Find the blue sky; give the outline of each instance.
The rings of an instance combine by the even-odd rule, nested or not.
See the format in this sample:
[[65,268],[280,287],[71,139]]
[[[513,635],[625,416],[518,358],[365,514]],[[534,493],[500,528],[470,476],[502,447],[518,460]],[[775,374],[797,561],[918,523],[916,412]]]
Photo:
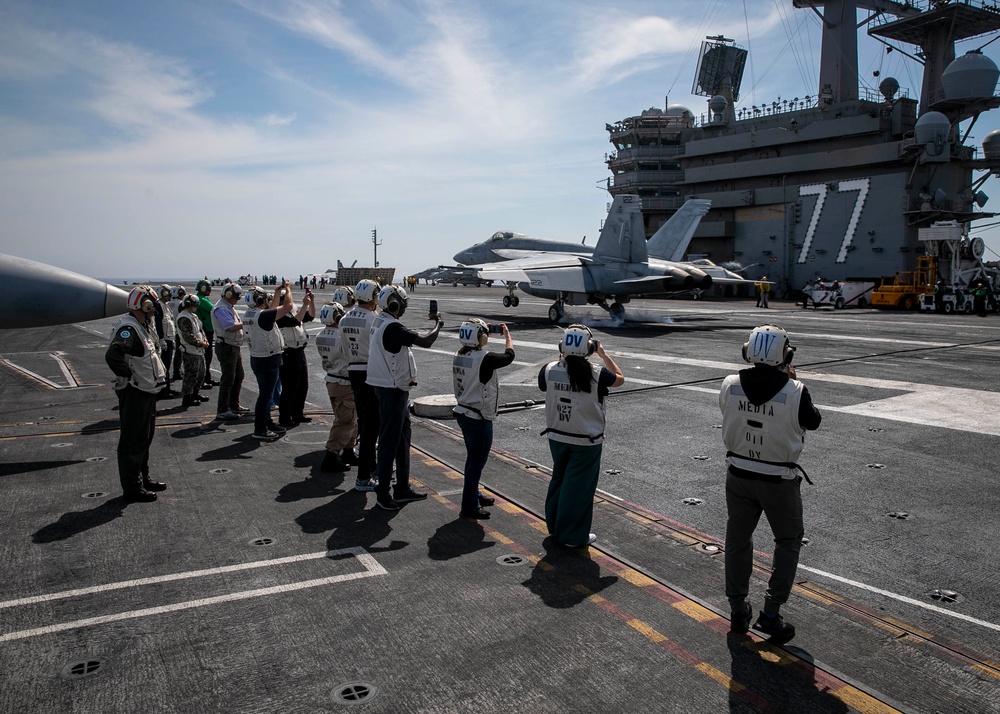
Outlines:
[[[751,51],[740,106],[816,93],[819,41],[818,18],[811,10],[794,10],[786,0],[630,0],[362,1],[238,0],[137,2],[112,0],[0,0],[0,251],[98,276],[153,277],[274,273],[289,276],[336,267],[336,260],[372,264],[371,229],[379,228],[379,262],[404,274],[450,261],[453,253],[502,229],[570,241],[595,240],[610,197],[599,187],[609,175],[603,157],[611,150],[605,124],[663,105],[666,96],[702,115],[706,99],[690,95],[696,50],[705,36],[723,33]],[[863,77],[895,75],[912,96],[920,93],[918,65],[865,39],[859,64]],[[974,145],[1000,124],[992,115],[973,129]],[[982,189],[995,197],[986,207],[1000,212],[1000,186],[991,178]],[[1000,240],[987,232],[988,245],[1000,254]],[[959,54],[982,43],[960,43]],[[998,42],[985,51],[997,61]]]

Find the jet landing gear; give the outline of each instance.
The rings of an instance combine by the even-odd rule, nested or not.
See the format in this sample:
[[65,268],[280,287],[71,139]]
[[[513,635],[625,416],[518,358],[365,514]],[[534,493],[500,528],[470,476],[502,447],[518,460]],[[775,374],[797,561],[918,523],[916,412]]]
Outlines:
[[554,324],[558,323],[564,318],[564,303],[560,300],[555,303],[549,308],[548,315],[550,321]]
[[502,301],[503,307],[517,307],[519,304],[519,298],[513,293],[516,288],[516,283],[509,282],[505,285],[509,293],[503,297]]
[[625,317],[625,307],[623,303],[616,301],[609,306],[604,299],[596,303],[608,312],[611,319],[615,322],[624,323]]

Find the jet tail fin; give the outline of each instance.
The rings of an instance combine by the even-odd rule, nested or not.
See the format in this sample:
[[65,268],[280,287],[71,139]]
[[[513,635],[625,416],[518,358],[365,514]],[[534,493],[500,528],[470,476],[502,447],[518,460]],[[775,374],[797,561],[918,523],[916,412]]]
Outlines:
[[648,256],[643,219],[641,212],[640,199],[639,195],[623,194],[615,197],[596,245],[593,256],[595,260],[603,260],[613,262],[628,262],[641,263],[648,262]]
[[694,232],[703,217],[709,210],[711,202],[705,199],[688,199],[656,232],[649,240],[647,246],[648,254],[652,257],[676,262],[683,261]]

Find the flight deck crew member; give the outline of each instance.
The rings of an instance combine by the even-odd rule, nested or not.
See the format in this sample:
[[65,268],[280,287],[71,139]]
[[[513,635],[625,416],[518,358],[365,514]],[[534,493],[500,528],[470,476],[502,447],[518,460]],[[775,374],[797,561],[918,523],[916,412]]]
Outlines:
[[307,289],[300,308],[295,312],[294,299],[292,312],[277,319],[276,324],[282,334],[284,346],[280,371],[281,394],[279,400],[279,424],[284,427],[292,427],[313,420],[303,414],[308,392],[308,370],[305,350],[308,343],[308,337],[303,324],[312,321],[315,315],[314,297],[312,291]]
[[218,359],[221,373],[217,405],[217,420],[234,420],[250,410],[240,406],[240,395],[245,373],[240,349],[243,341],[243,324],[234,307],[242,296],[243,292],[239,284],[230,282],[223,287],[222,294],[212,310],[211,319],[216,339],[215,354]]
[[743,348],[743,358],[755,366],[725,378],[720,393],[720,405],[723,416],[723,438],[727,451],[726,499],[728,514],[725,550],[725,590],[731,609],[731,631],[745,633],[750,626],[752,609],[747,600],[753,563],[753,534],[763,511],[775,538],[773,567],[765,597],[763,610],[753,628],[786,640],[794,636],[795,626],[784,622],[778,610],[787,600],[793,586],[804,530],[797,460],[803,449],[805,431],[819,428],[821,416],[813,404],[807,388],[797,379],[791,363],[794,351],[784,330],[774,324],[755,327]]
[[358,491],[374,491],[376,484],[372,477],[376,463],[376,445],[379,429],[379,404],[374,388],[367,383],[369,348],[372,325],[377,315],[377,296],[380,288],[375,281],[364,279],[357,284],[354,290],[355,307],[349,310],[340,322],[342,337],[342,348],[348,360],[348,373],[355,399],[359,436],[359,448],[355,487]]
[[181,354],[184,364],[184,373],[182,385],[182,406],[197,406],[209,399],[198,393],[205,379],[205,347],[208,341],[196,312],[199,306],[199,299],[193,295],[188,295],[181,301],[177,325],[177,329],[180,336]]
[[[171,288],[171,298],[168,303],[170,307],[172,316],[176,326],[176,321],[179,315],[179,307],[181,300],[187,295],[186,290],[183,286],[179,285]],[[179,381],[181,378],[182,359],[180,353],[180,336],[177,334],[174,341],[175,346],[173,354],[177,358],[173,360],[172,381]]]
[[255,422],[253,438],[259,440],[274,439],[286,430],[270,418],[270,403],[279,375],[283,349],[283,342],[280,330],[275,327],[276,320],[292,311],[290,284],[287,280],[275,288],[273,296],[256,285],[247,293],[246,300],[251,307],[244,313],[243,320],[245,337],[250,353],[250,364],[258,385],[258,396],[255,406]]
[[157,334],[160,340],[160,352],[165,370],[166,385],[159,395],[162,398],[177,397],[181,394],[171,389],[171,367],[175,349],[177,336],[174,312],[169,303],[171,298],[172,289],[169,285],[163,284],[158,288],[159,300],[155,306],[155,321]]
[[326,445],[326,452],[319,469],[325,472],[346,472],[354,462],[353,449],[357,434],[357,428],[354,397],[348,374],[348,360],[341,347],[342,336],[340,322],[346,312],[339,302],[323,305],[318,316],[326,328],[316,336],[315,343],[326,373],[325,382],[330,401],[333,420]]
[[197,316],[201,322],[203,331],[206,337],[207,343],[204,349],[205,370],[203,387],[209,389],[220,383],[211,379],[211,367],[215,340],[214,329],[211,319],[211,312],[215,306],[209,298],[212,292],[212,284],[206,279],[198,281],[196,288],[199,298],[199,303],[197,309]]
[[[413,490],[409,482],[411,427],[409,412],[409,392],[416,383],[416,366],[411,347],[415,345],[429,349],[435,341],[444,323],[436,316],[431,316],[437,323],[425,336],[409,330],[399,320],[407,308],[407,293],[401,286],[387,285],[378,293],[378,305],[381,310],[371,328],[367,376],[367,383],[375,388],[379,409],[379,426],[377,450],[377,470],[376,504],[386,510],[398,510],[401,503],[427,499],[427,494]],[[390,489],[394,461],[396,468],[396,485],[390,497]]]
[[487,463],[493,440],[493,422],[497,417],[499,402],[498,369],[509,366],[515,358],[512,340],[506,325],[501,325],[507,348],[502,354],[484,351],[490,335],[489,326],[482,319],[470,318],[459,327],[459,340],[462,346],[453,359],[453,386],[457,404],[453,409],[462,432],[467,452],[464,470],[464,484],[460,515],[471,518],[485,519],[491,516],[483,507],[493,505],[495,500],[480,493],[479,484],[483,469]]
[[[574,548],[587,546],[597,539],[590,531],[593,518],[593,502],[598,482],[605,427],[605,399],[611,387],[621,386],[626,381],[619,368],[586,326],[575,324],[566,329],[559,345],[561,359],[545,365],[539,373],[538,386],[546,395],[545,417],[547,426],[540,434],[547,436],[553,461],[552,475],[546,496],[545,511],[547,530],[557,543]],[[602,359],[604,366],[593,365],[588,358],[595,353]]]
[[115,325],[105,357],[106,362],[116,376],[114,387],[119,401],[120,434],[117,453],[119,475],[125,501],[156,501],[156,492],[166,489],[165,483],[150,480],[149,451],[155,432],[156,402],[157,394],[166,385],[166,372],[159,354],[159,346],[153,330],[152,318],[157,296],[147,285],[132,288],[127,299],[128,312]]

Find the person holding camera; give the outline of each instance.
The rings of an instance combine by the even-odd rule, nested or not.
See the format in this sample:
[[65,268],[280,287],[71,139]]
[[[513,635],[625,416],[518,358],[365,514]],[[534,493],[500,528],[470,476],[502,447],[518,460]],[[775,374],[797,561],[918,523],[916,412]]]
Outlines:
[[[378,400],[379,426],[376,453],[376,505],[385,510],[398,510],[402,503],[427,499],[427,494],[413,490],[409,482],[411,427],[409,412],[409,392],[416,383],[416,365],[411,349],[413,345],[425,348],[431,347],[437,338],[443,323],[437,315],[429,316],[437,323],[428,333],[421,335],[407,328],[399,321],[408,306],[407,292],[400,285],[386,285],[378,293],[378,306],[381,310],[372,324],[367,367],[367,384],[374,388]],[[392,496],[390,490],[394,461],[396,468],[396,484]]]
[[291,298],[290,283],[286,280],[274,290],[273,295],[255,285],[245,296],[250,307],[244,314],[243,319],[245,339],[250,353],[250,364],[258,385],[258,397],[256,401],[253,439],[264,440],[276,438],[286,430],[274,422],[270,415],[270,403],[279,375],[284,345],[280,330],[275,327],[276,321],[293,310],[294,305]]
[[731,607],[731,632],[745,633],[750,627],[752,608],[747,601],[753,564],[753,535],[762,513],[766,516],[775,540],[773,567],[765,596],[763,610],[753,628],[786,641],[795,635],[795,626],[785,622],[778,611],[789,597],[794,581],[804,531],[799,471],[806,474],[796,462],[803,449],[805,431],[819,428],[822,417],[813,404],[808,389],[798,380],[791,364],[795,349],[790,343],[786,332],[776,324],[755,327],[743,347],[743,359],[754,366],[725,378],[720,393],[720,406],[723,416],[723,440],[727,450],[726,500],[728,515],[725,546],[725,591]]
[[[511,336],[505,324],[489,325],[479,318],[471,318],[460,325],[459,333],[460,348],[453,359],[453,386],[457,404],[453,409],[462,432],[467,452],[464,470],[464,483],[460,514],[464,517],[487,520],[491,514],[483,507],[493,505],[495,500],[480,493],[479,484],[482,472],[487,462],[493,441],[493,422],[498,415],[499,395],[497,370],[510,365],[516,359]],[[484,351],[491,333],[504,335],[506,347],[502,354]]]
[[[552,475],[545,502],[545,515],[548,532],[559,544],[574,548],[587,546],[597,539],[590,531],[593,518],[593,501],[598,481],[605,427],[605,399],[611,387],[621,386],[626,381],[619,368],[586,326],[575,323],[566,329],[559,345],[561,358],[544,366],[538,375],[538,386],[545,394],[546,428],[540,433],[547,436],[553,460]],[[595,353],[602,359],[603,366],[591,363],[589,357]]]
[[276,324],[280,330],[284,341],[284,348],[281,366],[279,371],[281,388],[279,400],[279,424],[287,428],[296,426],[301,423],[311,422],[312,418],[305,415],[304,410],[308,392],[308,369],[305,350],[309,340],[303,324],[313,320],[315,315],[314,293],[307,288],[301,306],[296,312],[292,297],[292,312],[277,319]]

